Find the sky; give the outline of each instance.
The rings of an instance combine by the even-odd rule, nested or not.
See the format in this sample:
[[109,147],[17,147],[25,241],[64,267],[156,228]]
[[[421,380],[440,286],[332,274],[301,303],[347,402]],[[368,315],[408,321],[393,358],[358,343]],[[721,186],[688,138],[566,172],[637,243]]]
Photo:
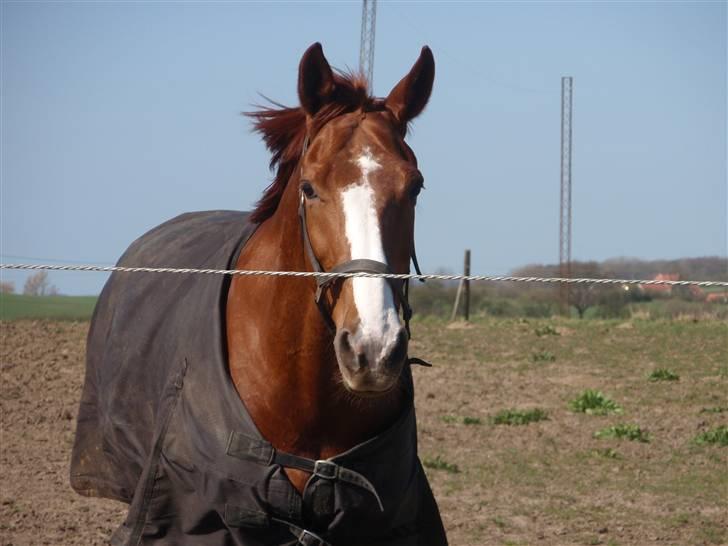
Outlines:
[[[594,260],[625,256],[654,259],[727,254],[726,194],[726,2],[447,2],[378,2],[374,70],[374,94],[384,97],[411,67],[425,43],[433,49],[437,67],[433,96],[409,137],[427,184],[418,204],[416,234],[419,261],[425,272],[460,271],[464,248],[471,249],[473,274],[502,274],[524,264],[558,262],[559,220],[561,77],[573,76],[573,259]],[[249,210],[271,179],[268,153],[241,113],[262,102],[261,95],[295,106],[297,69],[302,52],[319,40],[332,67],[358,67],[361,18],[361,2],[3,2],[0,6],[0,148],[0,260],[5,263],[114,263],[135,237],[181,212],[216,209]],[[51,273],[49,280],[65,294],[96,294],[107,277],[100,273]],[[2,278],[21,290],[27,273],[1,271]]]

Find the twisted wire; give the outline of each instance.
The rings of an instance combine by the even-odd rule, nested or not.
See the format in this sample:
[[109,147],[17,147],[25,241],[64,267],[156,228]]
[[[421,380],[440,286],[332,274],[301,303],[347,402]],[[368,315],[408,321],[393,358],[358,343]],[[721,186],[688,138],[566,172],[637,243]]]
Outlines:
[[100,272],[189,274],[245,276],[349,278],[354,277],[411,280],[475,281],[499,282],[518,282],[527,283],[532,282],[601,285],[653,285],[715,287],[728,287],[728,281],[661,280],[584,278],[543,277],[529,276],[468,275],[432,274],[406,274],[351,272],[312,272],[290,271],[244,270],[138,267],[82,265],[26,264],[0,264],[0,270],[38,270]]

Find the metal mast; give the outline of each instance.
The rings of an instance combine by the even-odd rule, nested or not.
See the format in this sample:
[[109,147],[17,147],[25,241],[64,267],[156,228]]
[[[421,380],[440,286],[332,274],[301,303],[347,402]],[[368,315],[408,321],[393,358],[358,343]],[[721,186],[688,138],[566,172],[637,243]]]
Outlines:
[[[571,278],[572,214],[572,181],[571,177],[572,155],[572,93],[573,81],[572,77],[562,77],[561,122],[561,174],[560,197],[560,235],[559,239],[560,277],[565,278]],[[562,314],[568,315],[570,311],[570,284],[560,283],[560,305]]]
[[373,77],[374,55],[376,16],[376,0],[363,0],[362,5],[362,19],[361,30],[360,53],[360,71],[367,79],[370,93],[373,89]]

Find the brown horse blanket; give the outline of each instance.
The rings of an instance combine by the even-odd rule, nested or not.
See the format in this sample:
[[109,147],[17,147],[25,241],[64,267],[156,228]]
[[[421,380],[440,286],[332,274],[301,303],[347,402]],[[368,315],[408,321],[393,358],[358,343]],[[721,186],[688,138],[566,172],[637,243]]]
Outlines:
[[[87,367],[71,464],[71,486],[81,494],[116,499],[130,504],[129,515],[111,539],[114,545],[192,545],[196,546],[331,545],[381,544],[394,545],[446,544],[439,513],[417,455],[416,425],[412,396],[406,410],[386,432],[318,465],[301,496],[283,473],[287,454],[278,453],[260,434],[234,388],[227,367],[224,316],[229,277],[219,275],[135,273],[115,272],[104,286],[92,319],[87,346]],[[216,211],[184,214],[148,232],[131,245],[118,265],[135,266],[230,269],[240,250],[255,229],[243,212]],[[405,369],[405,380],[412,394],[410,371]]]

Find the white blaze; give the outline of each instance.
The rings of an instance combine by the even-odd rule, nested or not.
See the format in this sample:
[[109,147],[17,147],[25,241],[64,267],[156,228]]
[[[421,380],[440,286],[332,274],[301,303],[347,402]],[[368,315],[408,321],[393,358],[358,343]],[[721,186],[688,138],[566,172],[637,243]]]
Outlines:
[[[352,279],[354,299],[360,319],[359,331],[352,333],[351,341],[355,347],[366,352],[371,363],[384,357],[395,342],[401,326],[398,313],[394,303],[391,288],[385,279],[376,279],[356,277]],[[369,182],[369,174],[382,167],[366,148],[356,162],[361,169],[362,176],[360,180],[346,187],[342,193],[343,208],[345,217],[345,231],[350,247],[351,259],[369,259],[387,263],[383,247],[379,220],[375,209],[374,192]]]

